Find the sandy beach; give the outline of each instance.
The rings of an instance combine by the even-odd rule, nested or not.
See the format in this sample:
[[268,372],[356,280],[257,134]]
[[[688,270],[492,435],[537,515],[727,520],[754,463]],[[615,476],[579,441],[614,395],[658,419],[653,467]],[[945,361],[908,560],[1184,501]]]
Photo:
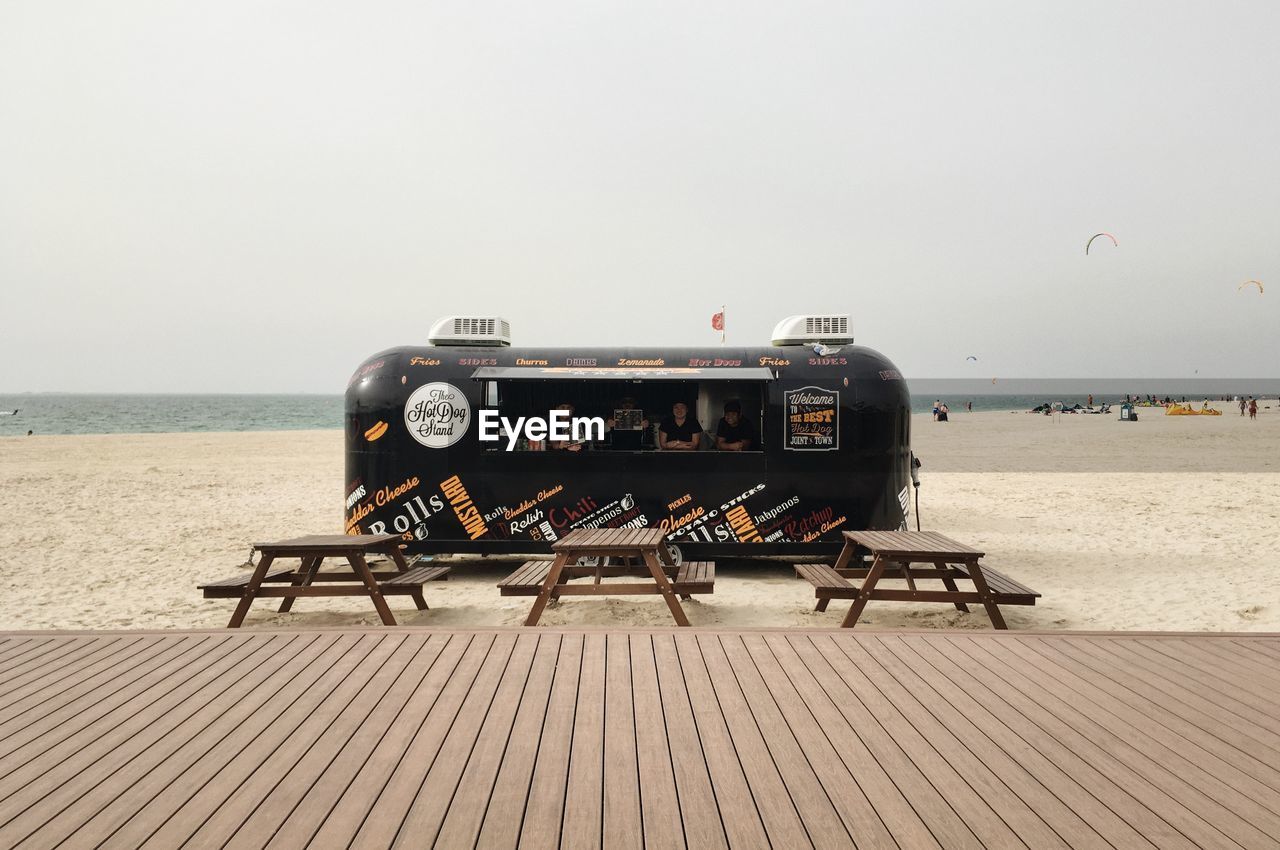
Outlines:
[[[986,550],[988,562],[1044,594],[1039,605],[1004,609],[1011,629],[1280,630],[1280,591],[1274,583],[1274,554],[1280,543],[1280,410],[1265,409],[1253,423],[1229,412],[1223,417],[1168,417],[1144,408],[1137,423],[1118,423],[1113,416],[1040,416],[1004,413],[956,413],[945,425],[917,415],[912,440],[925,465],[920,498],[922,525]],[[245,566],[250,542],[342,529],[342,434],[336,431],[25,437],[0,439],[0,576],[0,629],[124,629],[224,627],[233,605],[227,600],[203,600],[197,582],[230,576]],[[815,614],[812,589],[782,564],[724,564],[713,593],[685,606],[694,626],[837,626],[845,606]],[[426,590],[432,610],[418,613],[404,596],[390,601],[401,624],[478,627],[520,624],[530,600],[500,597],[494,586],[510,563],[459,563],[451,579]],[[547,609],[545,625],[664,625],[671,621],[658,598],[574,599]],[[300,600],[290,614],[275,614],[271,603],[256,604],[245,623],[250,626],[377,625],[377,617],[365,599]],[[945,606],[871,603],[863,621],[876,626],[990,628],[983,613],[963,614]]]

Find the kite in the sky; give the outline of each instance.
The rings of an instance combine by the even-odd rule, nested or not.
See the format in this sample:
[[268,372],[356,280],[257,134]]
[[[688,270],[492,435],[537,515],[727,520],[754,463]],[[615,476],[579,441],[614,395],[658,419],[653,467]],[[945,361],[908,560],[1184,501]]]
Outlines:
[[975,356],[969,355],[966,359],[966,361],[974,361],[976,362],[978,358]]
[[1090,247],[1093,241],[1102,236],[1105,236],[1112,241],[1114,246],[1118,247],[1118,243],[1114,236],[1109,233],[1101,232],[1103,233],[1098,233],[1091,237],[1086,244],[1086,255],[1088,255]]
[[1260,295],[1265,291],[1261,281],[1251,279],[1240,284],[1237,289],[1238,292],[1247,286],[1252,285],[1256,286]]

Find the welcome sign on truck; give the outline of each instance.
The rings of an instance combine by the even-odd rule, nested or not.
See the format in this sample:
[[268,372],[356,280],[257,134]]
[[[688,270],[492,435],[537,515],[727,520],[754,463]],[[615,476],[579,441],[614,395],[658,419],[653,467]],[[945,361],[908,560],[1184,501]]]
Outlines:
[[776,326],[771,347],[700,349],[566,348],[512,349],[508,322],[498,317],[448,317],[433,325],[427,346],[394,348],[372,356],[354,372],[346,393],[346,529],[351,534],[394,532],[415,552],[520,553],[542,550],[573,528],[661,527],[682,558],[732,554],[829,555],[839,550],[842,530],[904,528],[910,487],[910,398],[904,378],[884,355],[852,343],[846,315],[792,316]]

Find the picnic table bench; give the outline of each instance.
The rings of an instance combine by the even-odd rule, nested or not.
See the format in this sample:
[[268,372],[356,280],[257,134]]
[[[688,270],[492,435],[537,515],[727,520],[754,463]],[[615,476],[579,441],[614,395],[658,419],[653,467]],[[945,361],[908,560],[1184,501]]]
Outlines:
[[[852,628],[869,600],[921,602],[951,602],[959,610],[968,612],[968,603],[981,603],[996,629],[1008,628],[997,605],[1033,605],[1040,594],[1000,572],[979,562],[984,553],[935,532],[856,531],[843,533],[845,544],[834,566],[818,563],[796,564],[797,575],[813,584],[818,602],[814,610],[825,611],[832,598],[853,600],[842,626]],[[878,582],[886,576],[904,578],[908,586],[906,590],[877,587]],[[917,579],[940,579],[945,590],[918,590]],[[975,591],[962,591],[956,584],[957,579],[972,581]],[[871,558],[870,566],[850,566],[852,561],[862,565],[864,555]],[[861,578],[863,582],[859,585],[849,580]],[[931,565],[927,567],[914,566],[922,563]]]
[[[387,595],[409,595],[419,610],[428,610],[422,587],[428,582],[447,579],[450,567],[429,565],[416,566],[417,558],[408,561],[401,550],[401,536],[394,534],[375,535],[310,535],[277,542],[253,544],[253,549],[262,556],[252,573],[198,585],[205,598],[235,598],[240,600],[227,627],[239,628],[255,598],[282,598],[279,613],[289,612],[296,597],[369,595],[384,625],[397,625],[385,599]],[[325,558],[344,558],[351,567],[349,571],[320,571]],[[298,569],[282,568],[270,569],[276,558],[299,557],[301,564]],[[366,555],[383,555],[392,566],[390,570],[372,568]]]
[[[571,531],[551,546],[555,556],[552,561],[527,561],[498,585],[502,595],[536,595],[525,625],[536,625],[546,605],[551,599],[563,596],[585,596],[662,594],[677,625],[688,627],[689,623],[677,595],[687,598],[693,593],[712,593],[714,589],[714,562],[693,562],[679,567],[672,561],[665,545],[665,532],[659,528],[643,529],[578,529]],[[652,582],[601,582],[601,576],[647,576]],[[597,566],[581,566],[573,562],[584,556],[601,559]],[[571,578],[595,577],[591,584],[569,584]],[[604,565],[606,557],[623,560],[622,565]]]
[[[663,568],[677,594],[687,599],[691,594],[714,593],[715,563],[709,561],[683,562],[679,567],[664,564]],[[553,564],[551,560],[526,561],[515,571],[497,584],[502,596],[536,596],[544,584]],[[561,574],[561,585],[570,578],[593,577],[598,585],[600,577],[610,577],[648,574],[644,567],[633,567],[604,565],[599,567],[566,565]]]

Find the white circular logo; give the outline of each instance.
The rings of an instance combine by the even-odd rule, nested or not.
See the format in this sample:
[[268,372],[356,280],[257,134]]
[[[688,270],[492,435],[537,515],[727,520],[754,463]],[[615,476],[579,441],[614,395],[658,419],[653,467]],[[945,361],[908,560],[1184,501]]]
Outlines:
[[404,409],[404,422],[409,433],[419,443],[430,448],[445,448],[459,441],[469,428],[471,414],[469,403],[462,391],[450,384],[441,382],[432,382],[419,387],[409,396]]

